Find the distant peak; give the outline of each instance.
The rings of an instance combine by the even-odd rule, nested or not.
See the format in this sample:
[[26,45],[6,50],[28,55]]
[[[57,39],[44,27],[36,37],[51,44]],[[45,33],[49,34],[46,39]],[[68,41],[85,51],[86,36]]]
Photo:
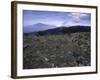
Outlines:
[[38,25],[49,26],[54,26],[54,25],[43,23],[37,23],[33,25]]
[[33,24],[36,25],[46,25],[42,23],[35,23],[37,24]]

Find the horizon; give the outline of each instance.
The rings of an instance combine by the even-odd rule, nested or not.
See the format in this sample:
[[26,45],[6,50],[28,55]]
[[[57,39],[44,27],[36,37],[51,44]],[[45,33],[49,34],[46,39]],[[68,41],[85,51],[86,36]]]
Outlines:
[[74,27],[80,27],[84,28],[82,27],[86,28],[84,27],[90,28],[92,26],[87,26],[75,25],[76,26],[71,26],[65,27],[67,26],[61,26],[53,28],[46,29],[44,30],[33,31],[27,32],[27,31],[23,33],[32,33],[36,32],[37,33],[38,32],[50,30],[58,29],[61,28],[59,29],[64,28],[68,28],[73,27],[75,29]]

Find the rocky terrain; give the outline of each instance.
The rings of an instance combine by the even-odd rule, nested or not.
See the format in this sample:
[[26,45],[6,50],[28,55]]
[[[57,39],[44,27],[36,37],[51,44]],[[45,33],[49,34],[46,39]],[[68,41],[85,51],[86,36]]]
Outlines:
[[87,32],[82,31],[72,32],[66,32],[62,33],[60,30],[61,33],[57,34],[52,34],[44,35],[43,32],[41,34],[40,32],[36,33],[32,33],[24,34],[23,39],[24,40],[23,43],[23,69],[27,69],[42,68],[46,68],[63,67],[71,67],[86,66],[90,66],[91,60],[90,62],[91,58],[90,45],[90,31],[85,31]]

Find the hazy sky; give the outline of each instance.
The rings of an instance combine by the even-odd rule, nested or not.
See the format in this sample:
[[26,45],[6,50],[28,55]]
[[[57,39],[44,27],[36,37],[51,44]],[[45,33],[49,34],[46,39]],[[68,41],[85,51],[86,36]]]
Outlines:
[[65,27],[70,26],[79,25],[90,26],[91,24],[91,20],[90,22],[91,18],[91,14],[89,13],[83,13],[69,12],[59,12],[45,11],[41,11],[27,10],[23,10],[23,23],[24,27],[25,27],[39,23],[41,23],[53,25],[58,27],[59,26],[67,26]]

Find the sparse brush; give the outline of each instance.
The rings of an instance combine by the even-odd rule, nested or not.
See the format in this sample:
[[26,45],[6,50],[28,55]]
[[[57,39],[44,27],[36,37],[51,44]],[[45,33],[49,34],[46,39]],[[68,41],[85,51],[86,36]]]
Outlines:
[[22,68],[26,69],[41,68],[60,67],[67,67],[84,66],[89,66],[91,62],[90,60],[91,56],[90,51],[90,32],[78,32],[74,33],[69,33],[57,35],[58,34],[50,35],[43,35],[42,33],[38,33],[38,37],[37,35],[31,36],[33,35],[27,35],[29,36],[24,35],[24,44],[23,42],[24,47],[23,49],[24,55],[23,59],[24,63],[23,65],[24,67]]

